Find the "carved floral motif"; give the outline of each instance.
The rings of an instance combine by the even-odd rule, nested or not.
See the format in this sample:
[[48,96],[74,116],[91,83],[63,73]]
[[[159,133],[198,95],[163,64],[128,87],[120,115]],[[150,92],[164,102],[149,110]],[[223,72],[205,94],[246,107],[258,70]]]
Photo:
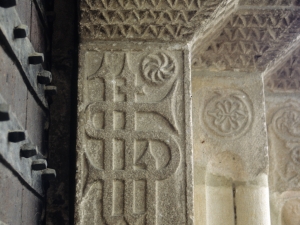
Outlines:
[[218,93],[209,101],[205,107],[204,112],[204,120],[209,130],[219,136],[226,137],[234,137],[239,135],[245,132],[248,128],[251,122],[252,118],[252,107],[250,101],[247,96],[243,93],[233,93],[227,90],[227,93]]
[[248,112],[244,110],[242,105],[241,102],[236,102],[232,99],[228,99],[221,102],[222,101],[217,102],[216,107],[213,111],[208,111],[208,115],[212,116],[214,119],[214,125],[219,128],[222,132],[230,132],[235,131],[241,127],[247,117]]
[[[274,113],[273,116],[271,125],[274,132],[277,136],[278,140],[271,139],[271,141],[277,143],[280,139],[283,143],[283,145],[277,144],[271,145],[275,149],[271,151],[274,152],[277,164],[276,169],[280,178],[276,182],[276,188],[282,192],[288,190],[292,190],[300,187],[300,112],[299,105],[295,102],[286,103],[286,104]],[[277,149],[277,145],[280,146]]]
[[300,136],[300,110],[294,106],[289,106],[291,107],[286,107],[279,110],[274,114],[273,121],[273,127],[278,136],[288,141],[297,140],[299,140]]
[[175,76],[176,68],[174,60],[169,56],[164,53],[158,53],[156,54],[151,54],[146,57],[143,61],[142,65],[143,75],[146,81],[150,83],[155,85],[162,84],[169,80],[172,76]]

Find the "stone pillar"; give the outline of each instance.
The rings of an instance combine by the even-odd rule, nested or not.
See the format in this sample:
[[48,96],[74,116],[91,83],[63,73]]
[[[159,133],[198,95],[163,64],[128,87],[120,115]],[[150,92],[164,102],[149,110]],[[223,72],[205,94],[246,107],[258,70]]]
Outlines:
[[282,225],[299,224],[300,218],[300,157],[300,93],[299,89],[300,85],[300,47],[300,41],[290,45],[283,57],[277,59],[265,74],[267,119],[268,129],[268,134],[270,158],[270,176],[269,180],[270,186],[270,195],[272,214],[272,225]]
[[265,173],[260,176],[258,176],[256,180],[247,183],[236,185],[236,211],[237,225],[250,225],[257,224],[262,225],[267,224],[271,224],[270,217],[269,196],[268,177]]
[[[264,106],[264,95],[262,78],[260,73],[232,72],[214,72],[206,70],[193,71],[192,83],[193,87],[193,118],[195,165],[195,171],[201,171],[207,175],[202,177],[206,191],[206,222],[196,220],[196,224],[205,224],[209,225],[226,224],[251,225],[255,224],[270,225],[270,216],[268,182],[267,176],[268,172],[268,153]],[[204,189],[195,189],[195,195],[199,195]],[[201,203],[195,202],[196,207]],[[201,182],[197,179],[195,183]]]
[[168,44],[134,43],[117,42],[111,43],[100,42],[96,43],[89,42],[80,46],[79,100],[78,105],[78,134],[77,149],[78,159],[76,224],[130,224],[155,224],[159,225],[188,224],[193,224],[192,181],[191,118],[191,108],[189,51],[186,46]]
[[[224,177],[215,175],[208,173],[206,176],[206,208],[207,212],[206,217],[207,224],[212,225],[219,225],[221,220],[223,225],[235,225],[235,216],[234,195],[232,186],[232,182]],[[197,193],[198,189],[196,192]]]

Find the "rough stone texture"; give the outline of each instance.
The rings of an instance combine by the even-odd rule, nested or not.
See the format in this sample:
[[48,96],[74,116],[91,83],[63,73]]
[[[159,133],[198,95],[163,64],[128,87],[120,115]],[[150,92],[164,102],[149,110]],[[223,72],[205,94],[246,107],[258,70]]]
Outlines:
[[[95,44],[81,45],[80,53],[79,94],[78,111],[77,172],[76,209],[76,224],[165,224],[193,224],[192,204],[192,180],[190,126],[190,76],[188,56],[188,51],[183,48],[169,46],[169,48],[147,45],[138,46],[120,43],[115,44],[115,48],[99,43]],[[123,51],[119,50],[122,45]]]

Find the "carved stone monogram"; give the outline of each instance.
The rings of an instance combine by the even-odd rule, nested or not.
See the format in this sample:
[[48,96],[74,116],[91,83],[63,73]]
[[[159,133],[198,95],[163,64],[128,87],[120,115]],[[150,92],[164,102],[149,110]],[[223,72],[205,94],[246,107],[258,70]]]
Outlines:
[[161,40],[186,40],[192,37],[196,29],[214,10],[220,4],[221,0],[200,1],[201,0],[97,0],[85,0],[81,2],[81,17],[80,26],[81,24],[82,37],[89,39],[111,39],[109,40],[132,39]]
[[252,106],[251,102],[246,94],[240,91],[225,90],[221,92],[216,91],[214,96],[209,100],[205,106],[203,115],[203,119],[208,130],[212,132],[213,134],[218,136],[231,138],[239,136],[247,132],[252,121]]
[[[187,224],[184,211],[186,203],[182,202],[182,197],[187,193],[183,190],[179,191],[175,184],[186,182],[183,169],[181,163],[185,145],[183,133],[184,126],[183,101],[183,65],[180,51],[176,52],[159,51],[150,53],[140,52],[105,52],[86,52],[86,70],[85,87],[88,87],[88,100],[85,112],[85,130],[83,162],[82,193],[82,198],[80,206],[80,218],[81,224],[130,225],[148,225]],[[181,175],[176,175],[179,170]]]

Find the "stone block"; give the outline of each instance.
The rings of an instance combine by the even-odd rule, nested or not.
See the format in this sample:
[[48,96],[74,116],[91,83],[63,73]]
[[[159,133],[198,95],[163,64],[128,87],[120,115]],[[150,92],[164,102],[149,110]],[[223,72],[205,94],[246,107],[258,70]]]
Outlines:
[[[78,171],[77,175],[76,224],[107,224],[111,225],[120,224],[155,224],[159,225],[188,224],[193,224],[192,167],[192,161],[190,120],[190,75],[188,57],[188,52],[183,49],[167,49],[155,47],[138,46],[127,46],[130,50],[120,51],[121,42],[112,49],[106,45],[90,44],[82,47],[80,61],[78,118],[77,165]],[[103,50],[94,50],[98,48]]]
[[0,186],[0,203],[1,201],[0,208],[0,215],[1,221],[7,224],[22,224],[21,222],[22,200],[22,185],[19,181],[9,169],[0,162],[0,181],[1,179]]

